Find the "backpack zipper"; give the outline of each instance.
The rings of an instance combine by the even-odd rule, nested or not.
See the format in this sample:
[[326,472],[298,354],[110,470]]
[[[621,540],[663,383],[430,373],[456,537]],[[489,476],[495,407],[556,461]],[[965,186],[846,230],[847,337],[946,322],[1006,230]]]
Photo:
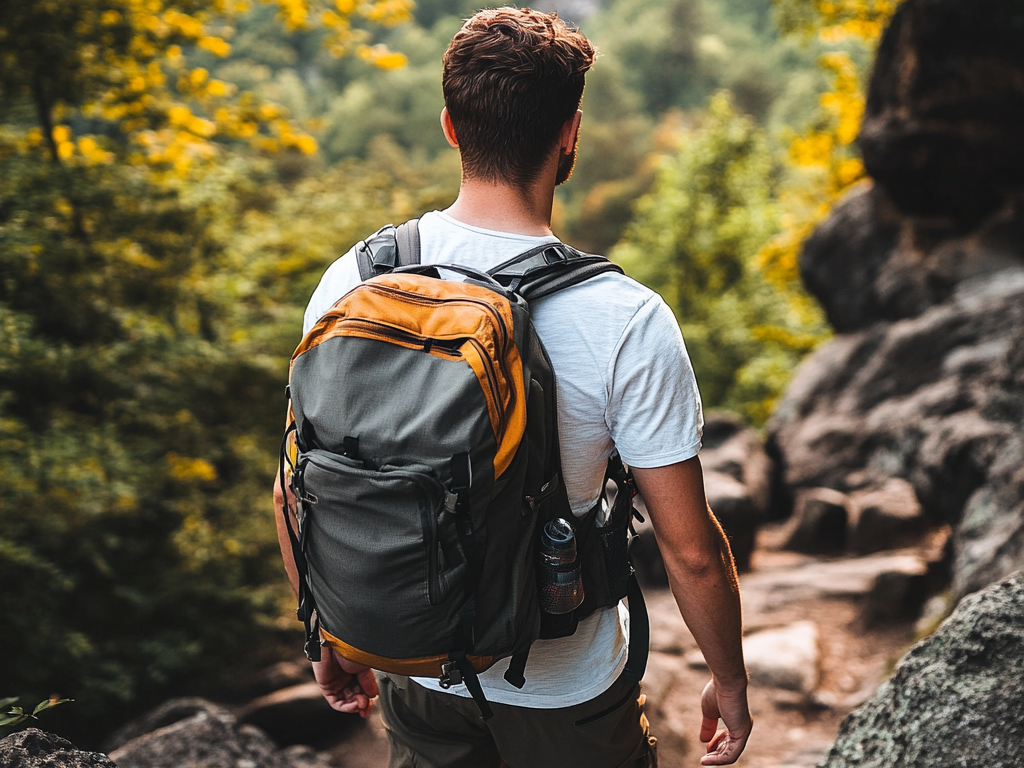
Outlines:
[[[450,358],[465,359],[460,350],[452,346],[450,340],[440,340],[411,333],[388,324],[362,318],[353,318],[349,317],[340,321],[340,325],[354,325],[368,331],[370,337],[383,341],[403,341],[429,352],[433,349],[442,349]],[[487,382],[498,415],[499,425],[499,437],[504,434],[506,426],[505,412],[501,405],[494,367],[490,358],[482,344],[472,336],[463,338],[475,347],[485,370]],[[514,389],[509,387],[510,394],[514,397]]]

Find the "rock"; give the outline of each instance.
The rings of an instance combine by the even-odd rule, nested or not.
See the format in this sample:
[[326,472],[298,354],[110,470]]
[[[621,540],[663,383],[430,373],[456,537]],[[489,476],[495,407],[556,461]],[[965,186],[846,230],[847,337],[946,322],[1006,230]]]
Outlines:
[[[1024,337],[1024,269],[1015,269],[961,283],[950,299],[915,318],[878,324],[859,332],[840,335],[807,358],[798,369],[769,423],[769,441],[786,494],[777,494],[777,503],[792,505],[802,492],[825,487],[851,496],[851,515],[857,547],[864,550],[879,546],[883,538],[865,544],[869,525],[891,523],[908,537],[924,525],[959,524],[970,498],[979,520],[1016,513],[1021,491],[997,460],[1024,425],[1024,347],[1017,340]],[[869,514],[857,518],[853,495],[882,487],[894,479],[910,484],[925,518]],[[1001,560],[991,568],[980,561],[970,567],[983,579],[997,573],[996,578],[1024,565],[1024,558],[1014,542],[1017,523],[1007,523],[1006,546],[997,550],[980,546],[968,550],[967,540],[980,541],[974,534],[961,537],[959,565],[989,556]],[[994,522],[981,525],[994,532]],[[991,493],[973,495],[985,487]],[[913,508],[906,491],[907,509]]]
[[746,486],[724,473],[713,471],[704,471],[705,490],[709,506],[721,525],[729,540],[734,560],[739,571],[744,572],[749,570],[760,515],[757,507]]
[[312,743],[329,736],[341,733],[359,724],[362,720],[358,715],[342,713],[331,708],[322,695],[319,685],[315,681],[286,688],[256,699],[242,708],[237,715],[239,722],[255,725],[271,736],[277,744],[283,745]]
[[989,469],[987,484],[973,494],[967,504],[963,520],[954,537],[954,594],[961,597],[1024,567],[1024,438],[1018,435],[1007,442]]
[[326,753],[318,752],[308,745],[292,745],[281,751],[280,756],[290,768],[334,768],[332,761]]
[[204,699],[196,697],[181,697],[170,700],[114,731],[103,743],[103,750],[109,754],[136,738],[202,713],[208,714],[215,718],[228,719],[232,717],[226,709]]
[[704,470],[718,472],[729,476],[745,486],[753,504],[759,515],[766,515],[769,510],[772,480],[772,463],[757,433],[741,420],[727,413],[711,411],[705,414],[700,460]]
[[868,554],[886,549],[893,549],[913,543],[925,532],[927,526],[913,488],[908,481],[898,478],[891,478],[879,487],[855,492],[849,497],[854,511],[850,543],[852,551],[862,554]]
[[818,684],[820,657],[817,626],[812,621],[800,621],[782,628],[760,631],[743,639],[744,657],[753,683],[798,692],[804,695],[810,695]]
[[[820,659],[818,628],[812,621],[799,621],[784,627],[759,631],[743,638],[743,651],[751,682],[759,685],[797,692],[806,698],[814,691],[818,683]],[[690,668],[706,669],[707,665],[701,652],[697,649],[686,654],[683,659]]]
[[28,728],[12,734],[0,740],[0,766],[7,768],[117,768],[114,762],[102,753],[80,751],[67,740],[35,728]]
[[902,218],[892,207],[884,193],[869,183],[857,187],[835,206],[826,220],[813,233],[803,245],[799,263],[802,278],[807,289],[820,300],[829,322],[837,332],[843,333],[862,329],[881,319],[899,319],[909,314],[882,304],[874,287],[897,245]]
[[784,545],[785,549],[812,554],[825,554],[842,552],[846,546],[848,519],[848,499],[846,495],[827,488],[814,488],[801,491],[797,498],[793,515],[787,526]]
[[870,594],[880,574],[896,572],[914,576],[926,576],[929,571],[928,563],[917,555],[899,554],[895,555],[876,555],[825,562],[810,562],[804,565],[777,571],[755,572],[742,577],[741,584],[745,611],[771,611],[796,602],[824,597],[845,598],[859,598]]
[[867,171],[906,211],[924,215],[979,216],[997,207],[1006,188],[1024,185],[1024,148],[1019,127],[1024,123],[1024,7],[1016,0],[906,0],[897,10],[881,39],[869,86],[859,142]]
[[772,464],[757,434],[736,417],[720,412],[709,412],[705,417],[700,459],[704,473],[705,488],[710,507],[728,536],[737,566],[742,572],[748,570],[759,524],[769,511],[772,491]]
[[879,322],[889,322],[918,316],[927,310],[950,299],[959,284],[971,279],[1022,266],[1024,259],[1024,192],[1012,194],[1004,206],[976,225],[967,227],[953,219],[918,219],[899,212],[879,185],[865,182],[850,190],[803,245],[799,265],[804,284],[819,300],[831,325],[840,333],[850,333],[866,329]]
[[951,765],[983,765],[995,768],[1019,768],[1024,762],[1024,689],[1019,682],[1024,678],[1024,574],[1019,574],[966,598],[933,635],[918,644],[899,662],[893,675],[866,704],[847,718],[821,768],[888,768],[899,765],[920,768],[946,768]]
[[867,626],[882,624],[910,622],[918,618],[922,607],[928,595],[928,582],[927,573],[909,573],[905,571],[885,571],[876,576],[862,613],[862,618]]
[[290,768],[267,735],[252,725],[241,725],[230,715],[208,711],[202,711],[189,717],[140,736],[128,742],[109,754],[120,768]]
[[187,698],[171,700],[111,735],[109,742],[117,745],[109,754],[119,768],[325,768],[324,758],[305,748],[291,748],[281,751],[264,731],[250,724],[241,723],[225,709],[203,699]]

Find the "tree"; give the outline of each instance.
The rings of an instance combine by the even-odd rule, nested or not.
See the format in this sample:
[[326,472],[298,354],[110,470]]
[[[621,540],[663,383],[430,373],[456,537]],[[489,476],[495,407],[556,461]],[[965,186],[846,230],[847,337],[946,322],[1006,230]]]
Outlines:
[[713,96],[699,128],[682,133],[679,152],[666,158],[658,171],[653,189],[638,202],[635,216],[623,239],[610,254],[634,277],[659,291],[676,313],[687,344],[706,407],[731,409],[758,425],[763,424],[799,358],[821,338],[824,328],[820,314],[803,316],[793,298],[798,286],[779,287],[765,280],[754,258],[780,226],[780,210],[774,194],[777,174],[766,137],[751,118],[737,113],[727,92]]
[[[235,89],[194,63],[226,53],[227,23],[239,7],[215,0],[34,0],[0,5],[0,476],[0,619],[6,631],[0,690],[21,696],[71,695],[79,704],[55,711],[50,726],[92,747],[112,725],[174,693],[205,693],[274,656],[293,624],[283,620],[291,597],[280,570],[269,492],[284,413],[283,387],[309,277],[293,267],[333,259],[341,245],[324,236],[321,251],[295,259],[306,233],[292,230],[271,249],[265,244],[295,218],[282,199],[290,162],[301,162],[316,146],[279,108]],[[388,214],[390,178],[346,169],[333,177],[363,216],[353,227]],[[393,2],[332,10],[330,40],[347,40],[376,64],[393,65],[353,24],[359,14],[397,13],[405,4]],[[281,0],[279,11],[293,27],[304,23],[299,11],[317,6]],[[259,229],[261,247],[242,242]],[[352,19],[351,36],[338,29]]]

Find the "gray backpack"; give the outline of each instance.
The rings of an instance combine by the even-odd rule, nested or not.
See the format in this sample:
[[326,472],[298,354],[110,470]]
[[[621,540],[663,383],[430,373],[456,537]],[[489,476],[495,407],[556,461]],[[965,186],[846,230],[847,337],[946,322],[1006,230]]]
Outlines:
[[[394,674],[438,677],[443,688],[464,681],[486,719],[491,713],[476,675],[502,659],[511,659],[504,679],[521,688],[529,649],[536,639],[572,635],[580,619],[629,595],[632,635],[626,673],[640,680],[647,661],[647,613],[627,556],[635,490],[627,468],[613,455],[606,484],[612,494],[579,519],[571,513],[560,467],[554,379],[550,362],[530,321],[529,304],[596,275],[621,269],[606,260],[556,243],[533,248],[485,274],[455,264],[439,268],[463,274],[465,281],[442,280],[437,268],[420,265],[417,221],[397,227],[387,226],[356,247],[363,282],[333,305],[303,339],[292,357],[289,384],[291,422],[285,437],[280,468],[282,487],[290,465],[290,486],[297,503],[297,531],[283,508],[300,577],[299,618],[306,624],[306,655],[317,660],[323,643],[348,659]],[[543,590],[576,590],[574,603],[550,613]],[[605,526],[595,524],[602,503],[609,512]]]

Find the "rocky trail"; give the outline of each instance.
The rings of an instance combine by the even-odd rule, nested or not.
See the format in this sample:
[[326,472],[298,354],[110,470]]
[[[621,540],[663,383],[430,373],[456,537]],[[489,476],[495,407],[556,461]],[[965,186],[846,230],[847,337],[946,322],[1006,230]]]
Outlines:
[[[783,523],[762,527],[751,557],[751,570],[741,576],[745,625],[745,652],[751,675],[750,704],[757,725],[740,764],[752,768],[809,768],[824,757],[846,715],[863,703],[886,677],[917,635],[933,627],[948,609],[942,597],[927,602],[923,620],[914,613],[900,613],[909,586],[921,580],[941,557],[948,531],[937,531],[917,546],[859,557],[824,558],[785,551],[780,547],[792,534]],[[258,768],[384,768],[388,758],[387,739],[377,711],[367,720],[334,712],[324,703],[304,661],[281,663],[263,673],[261,686],[275,689],[240,707],[227,708],[197,699],[175,699],[113,734],[104,748],[119,768],[170,768],[203,759],[211,765],[241,765],[239,758]],[[699,695],[708,678],[707,667],[667,588],[648,585],[645,592],[651,619],[651,651],[644,686],[652,729],[658,738],[661,767],[695,765],[705,750],[696,736],[700,722]]]

